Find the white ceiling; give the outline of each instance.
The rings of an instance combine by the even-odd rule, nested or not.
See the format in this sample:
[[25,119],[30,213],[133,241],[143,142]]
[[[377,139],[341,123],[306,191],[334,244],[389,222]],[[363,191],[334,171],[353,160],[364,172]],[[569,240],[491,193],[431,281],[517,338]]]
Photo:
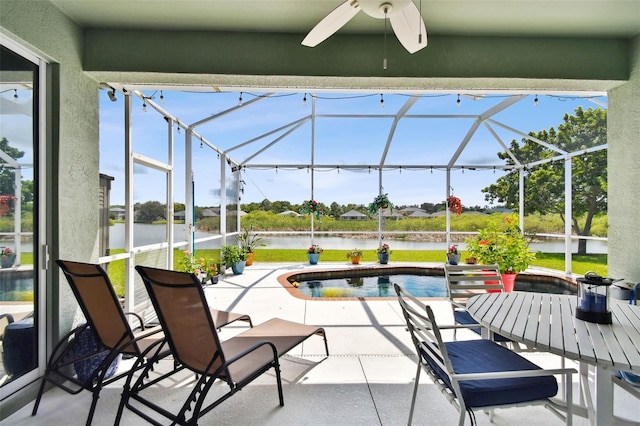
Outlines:
[[[537,36],[630,38],[640,33],[640,0],[498,0],[494,1],[474,0],[422,0],[422,12],[429,35],[500,36]],[[82,0],[50,0],[81,27],[93,28],[181,29],[262,32],[305,33],[343,1],[339,0]],[[360,13],[338,32],[345,33],[382,32],[385,28],[383,22]],[[393,0],[372,0],[375,1],[393,3]],[[417,6],[421,0],[414,0]]]

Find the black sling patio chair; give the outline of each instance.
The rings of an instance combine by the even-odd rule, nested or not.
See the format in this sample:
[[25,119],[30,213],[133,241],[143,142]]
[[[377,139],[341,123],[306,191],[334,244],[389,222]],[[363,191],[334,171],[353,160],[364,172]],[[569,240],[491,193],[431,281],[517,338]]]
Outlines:
[[[151,375],[148,366],[137,374],[132,370],[125,384],[115,423],[119,424],[125,407],[153,424],[160,424],[156,417],[161,416],[171,420],[172,424],[197,424],[200,417],[204,415],[266,372],[273,368],[275,372],[280,406],[284,405],[279,359],[284,354],[311,336],[320,335],[324,338],[325,348],[328,356],[328,349],[324,329],[317,327],[274,318],[224,341],[220,340],[217,331],[218,326],[211,315],[200,282],[192,275],[179,272],[139,266],[135,267],[141,275],[159,319],[174,358],[173,368],[165,377],[157,378]],[[144,392],[182,369],[195,374],[196,378],[188,395],[178,412],[174,413],[152,401],[152,396]],[[204,401],[216,380],[224,381],[228,386],[228,391],[213,401]]]
[[[124,312],[106,272],[100,265],[62,260],[57,260],[74,294],[86,320],[86,324],[80,325],[65,335],[52,350],[31,415],[36,415],[47,381],[72,394],[77,394],[86,389],[94,394],[86,423],[91,424],[101,389],[105,386],[127,376],[130,370],[116,371],[118,360],[122,354],[137,359],[136,368],[142,368],[150,358],[160,359],[170,354],[161,326],[147,328],[140,315]],[[250,316],[222,311],[216,311],[211,314],[221,320],[218,325],[222,326],[237,320],[246,321],[251,325]],[[133,329],[126,316],[131,315],[136,318]]]

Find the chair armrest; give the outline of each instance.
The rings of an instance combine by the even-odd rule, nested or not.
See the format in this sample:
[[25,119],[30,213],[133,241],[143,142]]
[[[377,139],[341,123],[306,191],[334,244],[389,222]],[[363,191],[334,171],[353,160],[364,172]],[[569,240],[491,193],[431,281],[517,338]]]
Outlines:
[[3,314],[0,314],[0,319],[7,318],[7,320],[9,323],[13,323],[14,321],[14,319],[12,315],[7,313]]
[[259,342],[248,348],[233,356],[234,357],[227,358],[227,365],[231,364],[239,360],[250,353],[266,345],[270,346],[273,352],[274,358],[277,362],[278,357],[278,353],[276,348],[274,344],[269,341],[266,340]]
[[131,315],[137,318],[140,324],[140,328],[142,332],[143,331],[145,330],[145,326],[144,322],[142,318],[139,314],[132,312],[126,312],[123,314],[127,315]]
[[527,377],[546,376],[560,374],[567,375],[576,374],[577,370],[570,368],[563,369],[551,369],[529,370],[504,371],[498,372],[476,373],[471,373],[459,374],[455,373],[451,376],[460,381],[473,380],[498,379],[520,377]]

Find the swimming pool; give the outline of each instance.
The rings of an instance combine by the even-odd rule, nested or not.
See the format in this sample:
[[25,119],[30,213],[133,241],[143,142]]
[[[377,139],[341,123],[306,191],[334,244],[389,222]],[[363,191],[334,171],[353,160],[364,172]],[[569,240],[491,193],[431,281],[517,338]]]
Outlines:
[[[447,289],[442,269],[433,268],[405,267],[391,267],[385,268],[349,269],[323,271],[301,272],[286,275],[286,282],[292,287],[298,287],[290,290],[292,294],[301,296],[305,298],[358,298],[395,297],[393,283],[397,283],[416,297],[448,297]],[[568,282],[554,277],[520,274],[515,285],[515,291],[526,291],[546,293],[575,294],[575,291]]]

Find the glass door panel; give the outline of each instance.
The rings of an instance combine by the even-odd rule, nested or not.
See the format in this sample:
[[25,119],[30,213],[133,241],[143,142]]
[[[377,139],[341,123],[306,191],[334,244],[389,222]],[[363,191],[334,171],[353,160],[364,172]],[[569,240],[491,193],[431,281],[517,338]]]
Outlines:
[[38,65],[4,46],[0,46],[0,346],[2,353],[0,364],[0,386],[5,387],[36,368],[38,357],[38,316],[34,314],[38,296],[34,266],[37,262],[36,256],[37,232],[37,189],[38,103]]

